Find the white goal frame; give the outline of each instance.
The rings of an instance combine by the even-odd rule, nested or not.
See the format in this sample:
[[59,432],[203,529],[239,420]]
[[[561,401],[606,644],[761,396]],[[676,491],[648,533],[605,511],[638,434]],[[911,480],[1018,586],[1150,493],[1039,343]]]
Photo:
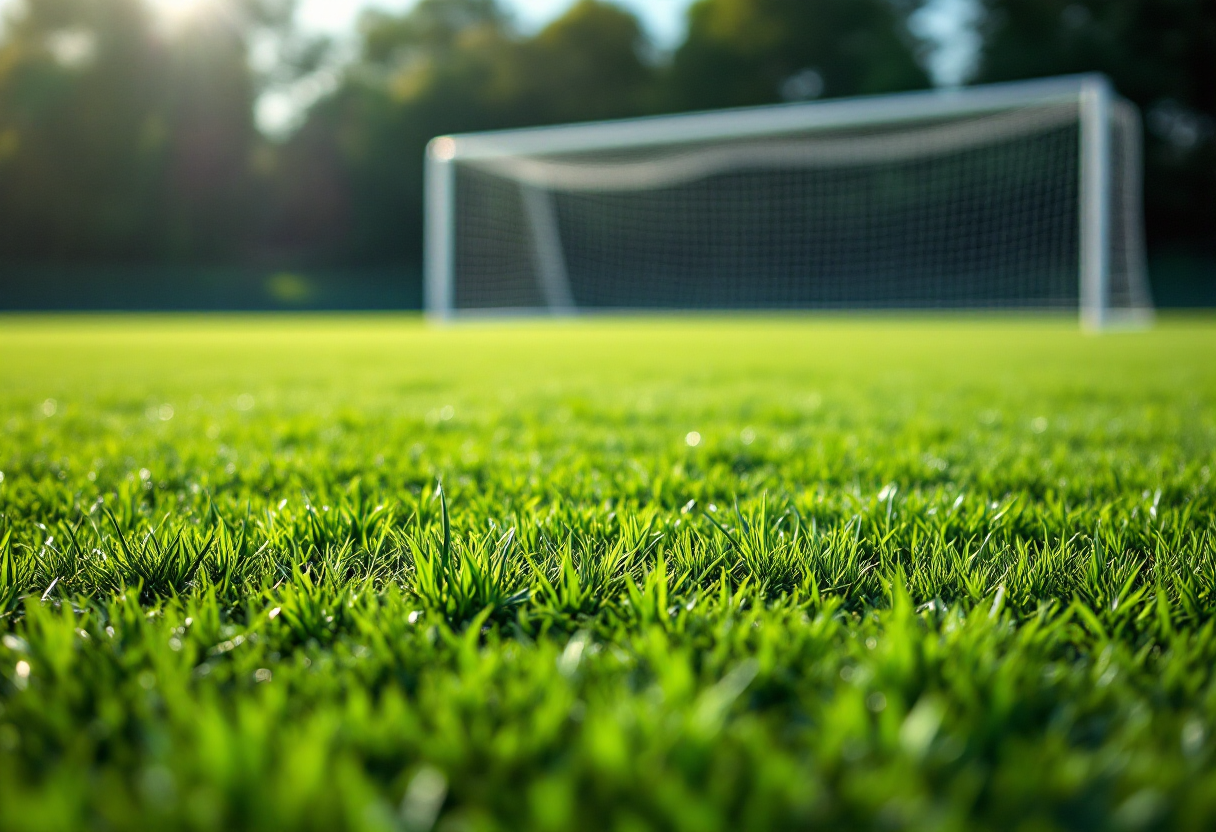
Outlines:
[[[1110,245],[1112,232],[1123,234],[1134,278],[1147,285],[1144,262],[1140,172],[1142,168],[1139,116],[1133,105],[1117,97],[1108,78],[1100,73],[1028,81],[800,103],[435,137],[427,146],[425,174],[425,229],[424,308],[429,319],[443,321],[465,313],[455,307],[456,229],[456,164],[462,161],[501,159],[505,157],[669,146],[691,141],[701,142],[866,127],[886,127],[941,118],[982,115],[1020,107],[1072,103],[1078,106],[1080,132],[1079,233],[1079,315],[1085,329],[1149,325],[1153,318],[1151,303],[1131,309],[1112,309],[1110,301]],[[578,311],[571,297],[551,192],[521,183],[523,208],[531,228],[540,289],[547,305],[531,311],[543,314],[572,314]],[[1124,183],[1124,218],[1113,216],[1115,180],[1112,132],[1115,118],[1129,119],[1131,166],[1136,174]]]

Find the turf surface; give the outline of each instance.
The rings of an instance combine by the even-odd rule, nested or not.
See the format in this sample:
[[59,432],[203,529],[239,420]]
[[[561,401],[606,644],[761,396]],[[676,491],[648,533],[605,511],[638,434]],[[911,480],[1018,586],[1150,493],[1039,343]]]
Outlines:
[[411,319],[6,318],[0,334],[0,829],[840,829],[1209,829],[1216,825],[1216,323],[1204,318],[1168,320],[1148,334],[1083,337],[1070,320],[701,319],[464,326],[434,331]]

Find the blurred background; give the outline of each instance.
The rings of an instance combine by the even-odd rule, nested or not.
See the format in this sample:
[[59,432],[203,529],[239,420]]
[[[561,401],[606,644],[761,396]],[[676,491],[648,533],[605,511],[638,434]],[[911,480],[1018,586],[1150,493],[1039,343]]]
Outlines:
[[422,161],[425,143],[436,134],[971,84],[1095,70],[1110,74],[1119,92],[1140,106],[1146,125],[1146,204],[1153,289],[1159,307],[1216,306],[1216,0],[576,0],[43,0],[0,0],[0,310],[413,309],[421,305]]

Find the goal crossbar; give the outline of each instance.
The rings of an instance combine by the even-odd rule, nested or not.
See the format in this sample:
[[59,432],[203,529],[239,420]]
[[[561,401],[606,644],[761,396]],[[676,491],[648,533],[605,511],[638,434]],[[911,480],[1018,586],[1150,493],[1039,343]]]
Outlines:
[[802,103],[791,103],[544,127],[525,128],[440,137],[431,143],[431,153],[447,160],[471,160],[513,155],[575,153],[599,150],[657,146],[690,141],[741,139],[756,136],[856,127],[889,125],[993,112],[1034,104],[1076,102],[1087,85],[1105,82],[1101,75],[1081,75],[1022,82],[1009,82],[966,88],[929,90]]

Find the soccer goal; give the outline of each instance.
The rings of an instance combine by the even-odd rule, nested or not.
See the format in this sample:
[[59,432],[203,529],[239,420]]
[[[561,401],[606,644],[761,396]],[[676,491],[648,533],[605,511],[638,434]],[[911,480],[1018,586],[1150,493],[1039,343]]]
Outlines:
[[425,306],[437,319],[472,313],[573,314],[600,310],[1007,309],[1078,311],[1087,328],[1148,321],[1153,314],[1144,260],[1141,202],[1141,125],[1135,107],[1115,95],[1105,76],[1088,75],[968,88],[442,137],[432,140],[427,153]]

